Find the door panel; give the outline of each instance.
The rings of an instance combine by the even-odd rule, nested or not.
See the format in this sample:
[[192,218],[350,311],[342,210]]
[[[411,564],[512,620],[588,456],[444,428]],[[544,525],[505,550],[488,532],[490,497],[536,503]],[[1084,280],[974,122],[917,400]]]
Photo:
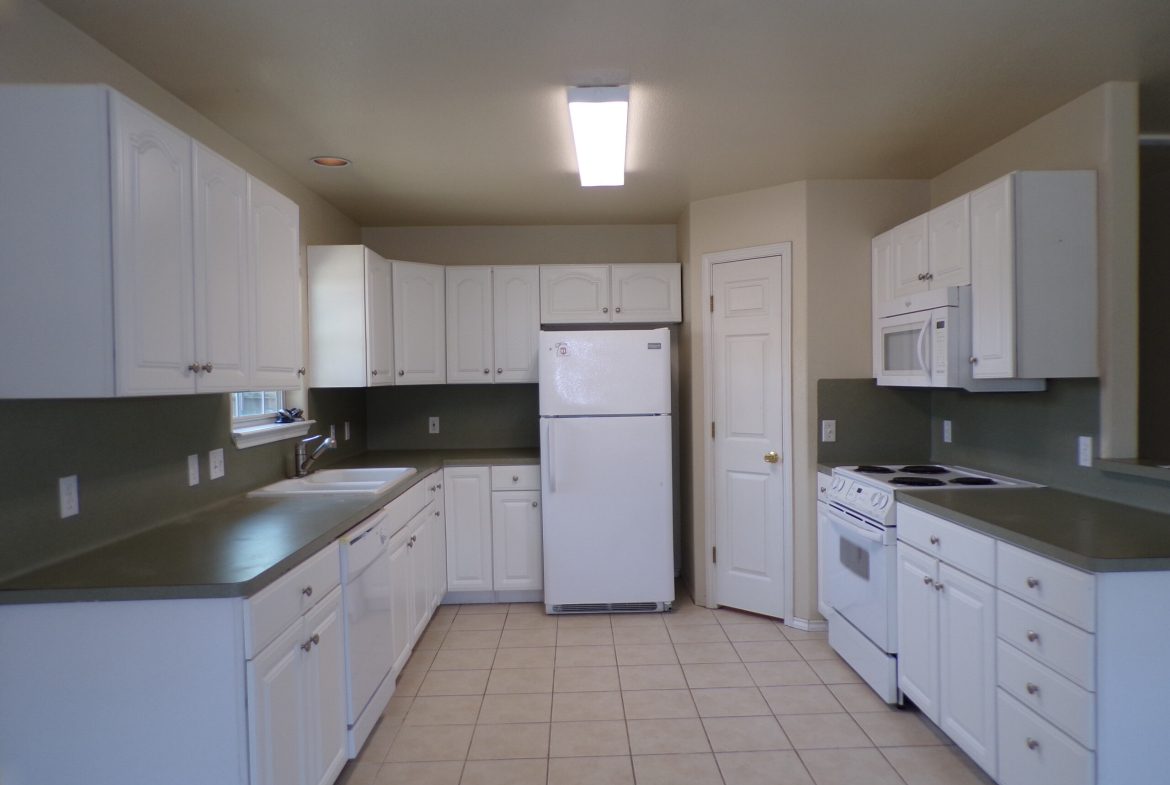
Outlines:
[[493,582],[495,591],[510,590],[535,590],[541,588],[543,582],[541,520],[539,508],[540,491],[501,491],[492,493],[492,512]]
[[446,271],[446,299],[447,339],[446,354],[448,383],[469,383],[488,384],[493,382],[493,343],[492,270],[488,267],[448,267]]
[[395,261],[393,265],[393,309],[396,373],[396,384],[439,384],[446,382],[446,361],[445,278],[443,266]]
[[537,382],[537,348],[540,324],[539,268],[534,266],[521,267],[495,267],[492,272],[494,296],[493,301],[495,378],[496,382]]
[[995,659],[995,589],[943,563],[939,568],[940,598],[939,618],[940,628],[939,700],[941,709],[939,725],[960,747],[994,777],[996,764],[995,696],[996,690]]
[[904,297],[913,293],[927,290],[929,283],[924,277],[928,271],[928,234],[927,230],[928,216],[922,215],[897,227],[890,232],[892,239],[892,273],[893,293],[895,298]]
[[365,248],[366,307],[367,385],[382,386],[394,384],[392,305],[392,272],[391,263]]
[[[780,257],[715,264],[713,268],[714,311],[712,319],[715,487],[717,603],[777,617],[782,614],[784,593],[783,554],[783,522],[785,513],[783,487],[782,370],[783,299]],[[772,452],[777,453],[775,464],[764,460]]]
[[939,721],[938,625],[938,597],[933,585],[937,578],[937,560],[903,544],[897,545],[898,559],[897,597],[898,619],[898,686],[934,723]]
[[593,323],[609,322],[610,288],[610,269],[608,265],[590,266],[570,265],[544,265],[540,271],[540,319],[542,324]]
[[1012,179],[1010,175],[971,194],[970,211],[971,216],[972,356],[976,359],[971,374],[976,378],[1009,378],[1015,375],[1015,283]]
[[492,555],[491,530],[490,467],[452,467],[444,470],[444,489],[447,524],[446,537],[447,588],[451,591],[488,591],[492,589]]
[[613,309],[612,322],[681,322],[681,278],[679,266],[675,264],[624,264],[611,267]]
[[296,203],[249,175],[250,203],[250,252],[252,259],[254,350],[253,389],[288,389],[300,387],[302,355],[301,278],[299,234],[299,209]]

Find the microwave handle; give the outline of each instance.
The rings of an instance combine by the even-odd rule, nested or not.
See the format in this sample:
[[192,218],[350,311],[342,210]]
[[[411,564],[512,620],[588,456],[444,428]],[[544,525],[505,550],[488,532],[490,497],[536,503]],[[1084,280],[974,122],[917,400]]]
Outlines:
[[934,320],[928,317],[920,332],[917,344],[917,353],[920,365],[928,378],[931,376],[932,372],[928,358],[927,351],[927,337]]

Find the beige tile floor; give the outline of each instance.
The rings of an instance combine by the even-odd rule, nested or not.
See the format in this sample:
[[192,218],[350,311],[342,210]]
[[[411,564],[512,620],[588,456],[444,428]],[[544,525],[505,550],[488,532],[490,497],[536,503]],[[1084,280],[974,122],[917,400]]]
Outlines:
[[395,696],[357,759],[349,763],[338,781],[344,785],[834,785],[982,785],[991,782],[919,712],[888,708],[825,643],[823,633],[802,632],[746,613],[700,608],[683,599],[671,614],[546,616],[539,604],[443,606],[439,609],[400,676]]

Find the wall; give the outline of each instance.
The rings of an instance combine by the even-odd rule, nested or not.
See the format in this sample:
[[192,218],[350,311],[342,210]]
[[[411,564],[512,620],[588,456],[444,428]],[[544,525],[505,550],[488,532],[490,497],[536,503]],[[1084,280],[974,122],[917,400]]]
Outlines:
[[931,180],[931,205],[938,205],[1017,169],[1092,169],[1098,172],[1099,320],[1100,403],[1099,444],[1100,456],[1123,458],[1137,456],[1138,366],[1138,276],[1137,253],[1138,213],[1137,83],[1106,83],[1041,118],[976,155]]
[[931,461],[931,390],[879,387],[872,378],[852,379],[820,379],[817,386],[817,420],[830,419],[837,421],[837,440],[831,443],[822,442],[818,445],[817,462],[825,465],[860,464],[922,463]]
[[[230,443],[228,398],[224,395],[139,399],[71,401],[0,401],[0,420],[6,423],[5,441],[18,448],[6,450],[0,476],[0,577],[20,572],[59,555],[66,555],[128,534],[283,476],[288,443],[237,451]],[[356,224],[294,179],[43,6],[29,0],[0,0],[0,82],[101,82],[109,84],[295,200],[300,208],[302,244],[357,242],[361,232]],[[62,521],[57,514],[57,476],[79,474],[81,515]],[[320,405],[328,417],[364,420],[364,408],[351,399],[326,397]],[[224,447],[227,476],[221,480],[206,480],[207,450]],[[204,480],[194,488],[186,487],[186,455],[200,453]]]
[[[366,393],[368,424],[367,442],[370,449],[522,448],[539,446],[537,384],[500,384],[496,385],[465,385],[413,386],[372,388]],[[428,419],[431,415],[440,417],[440,434],[428,433]]]
[[456,226],[434,227],[366,227],[362,229],[362,242],[386,258],[451,265],[514,265],[575,263],[678,262],[675,225],[584,225],[580,226]]

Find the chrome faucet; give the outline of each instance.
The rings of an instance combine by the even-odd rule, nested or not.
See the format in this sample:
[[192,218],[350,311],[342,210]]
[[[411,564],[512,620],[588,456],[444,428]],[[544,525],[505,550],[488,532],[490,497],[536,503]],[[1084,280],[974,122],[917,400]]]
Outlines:
[[298,442],[295,449],[295,476],[300,477],[307,476],[312,470],[313,465],[324,451],[328,449],[335,449],[337,445],[336,440],[331,436],[325,438],[310,454],[308,450],[309,443],[322,438],[321,435],[314,435]]

